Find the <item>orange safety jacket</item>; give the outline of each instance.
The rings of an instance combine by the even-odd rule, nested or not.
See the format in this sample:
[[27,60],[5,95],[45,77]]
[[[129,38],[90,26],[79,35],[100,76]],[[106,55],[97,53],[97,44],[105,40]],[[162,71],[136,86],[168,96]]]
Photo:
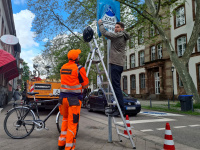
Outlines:
[[61,85],[60,92],[69,93],[82,93],[82,89],[84,89],[88,87],[89,83],[89,81],[86,75],[86,72],[84,67],[76,63],[72,60],[69,60],[69,62],[63,65],[60,71],[61,79]]

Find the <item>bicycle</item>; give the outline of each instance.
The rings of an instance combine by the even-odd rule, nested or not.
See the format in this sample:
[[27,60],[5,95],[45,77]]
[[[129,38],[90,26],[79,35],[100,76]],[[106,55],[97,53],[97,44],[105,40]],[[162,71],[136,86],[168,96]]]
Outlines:
[[[15,103],[13,104],[13,108],[8,111],[4,120],[4,129],[7,135],[14,139],[22,139],[28,136],[33,132],[34,128],[37,130],[41,130],[44,129],[49,130],[45,127],[45,123],[52,114],[60,104],[59,99],[47,100],[37,101],[35,98],[35,94],[40,94],[37,92],[29,92],[26,94],[33,95],[34,97],[34,101],[29,103],[30,104],[22,104],[22,106],[17,106],[17,104]],[[52,101],[54,100],[58,100],[58,103],[46,117],[44,120],[40,120],[39,112],[38,111],[38,107],[37,103]],[[56,116],[56,122],[57,128],[60,134],[61,131],[62,115],[61,116],[59,111]],[[34,109],[36,109],[36,116],[33,110]]]

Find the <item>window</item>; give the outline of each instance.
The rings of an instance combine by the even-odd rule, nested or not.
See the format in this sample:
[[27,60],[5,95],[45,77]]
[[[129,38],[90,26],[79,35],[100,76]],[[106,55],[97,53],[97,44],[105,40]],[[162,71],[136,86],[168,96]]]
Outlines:
[[131,55],[130,58],[130,68],[135,68],[135,55]]
[[200,63],[198,66],[198,80],[200,83]]
[[143,66],[144,64],[144,51],[141,51],[139,54],[139,60],[140,62],[139,61],[140,66]]
[[131,37],[130,42],[130,48],[136,47],[135,46],[135,37]]
[[140,75],[140,88],[143,89],[145,88],[145,74],[143,73],[141,74]]
[[135,75],[131,75],[131,89],[136,89],[136,84]]
[[127,70],[127,56],[125,59],[124,68],[122,69]]
[[196,14],[196,8],[197,4],[196,6],[196,0],[192,0],[192,5],[193,9],[192,7],[193,13],[193,20],[195,20]]
[[155,53],[155,46],[152,46],[151,49],[151,61],[155,60],[156,59],[155,56],[156,56]]
[[140,44],[144,43],[144,29],[143,28],[139,30],[138,39],[138,44]]
[[200,52],[200,33],[197,41],[197,52]]
[[2,17],[2,21],[1,32],[1,37],[3,34],[4,23],[4,19]]
[[162,44],[161,43],[157,45],[157,57],[158,59],[162,59]]
[[179,76],[179,86],[182,87],[183,87],[183,84]]
[[185,24],[185,8],[186,7],[182,6],[176,9],[176,20],[175,18],[176,22],[175,20],[176,26],[177,27],[179,27]]
[[176,43],[177,41],[177,50],[178,56],[182,56],[184,54],[186,47],[186,36],[184,36],[177,38],[177,39]]
[[154,37],[155,35],[155,26],[152,24],[151,23],[150,30],[150,37]]
[[102,96],[101,97],[104,95],[102,91],[100,90],[98,94],[98,96]]
[[127,90],[127,76],[124,76],[123,79],[123,90]]

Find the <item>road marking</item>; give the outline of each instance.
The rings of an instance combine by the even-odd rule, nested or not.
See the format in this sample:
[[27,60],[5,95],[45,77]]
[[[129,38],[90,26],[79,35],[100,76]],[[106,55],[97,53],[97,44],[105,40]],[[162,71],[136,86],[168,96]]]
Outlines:
[[200,126],[199,124],[195,124],[197,125],[187,125],[191,127],[195,127]]
[[172,128],[183,128],[187,126],[185,126],[175,126]]
[[[131,125],[132,124],[135,125],[133,124],[145,123],[149,123],[154,122],[152,123],[159,122],[163,122],[176,121],[176,119],[164,118],[160,119],[155,119],[141,120],[129,121]],[[122,120],[121,122],[118,122],[116,123],[123,124]]]
[[144,112],[142,111],[139,113],[143,114],[155,116],[185,116],[183,115],[170,113],[161,112],[153,111],[146,111]]
[[156,128],[156,130],[165,130],[165,128]]
[[143,132],[149,132],[154,130],[150,129],[145,129],[143,130],[139,130]]

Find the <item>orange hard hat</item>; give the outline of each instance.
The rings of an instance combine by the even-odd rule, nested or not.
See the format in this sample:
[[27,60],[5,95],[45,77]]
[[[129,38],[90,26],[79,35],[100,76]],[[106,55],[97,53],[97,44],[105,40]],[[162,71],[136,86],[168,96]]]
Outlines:
[[69,51],[67,55],[69,60],[76,60],[81,52],[81,50],[79,49],[75,49],[77,50],[73,49]]

